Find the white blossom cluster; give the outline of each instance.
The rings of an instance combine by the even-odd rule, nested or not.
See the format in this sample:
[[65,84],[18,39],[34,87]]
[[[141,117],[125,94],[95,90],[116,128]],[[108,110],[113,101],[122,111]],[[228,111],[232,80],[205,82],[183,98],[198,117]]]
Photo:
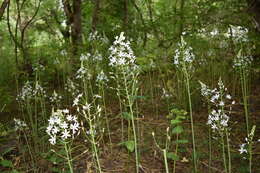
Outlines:
[[89,34],[88,41],[101,41],[103,43],[108,43],[108,40],[104,37],[103,37],[96,31],[94,32],[92,32]]
[[42,64],[38,63],[37,63],[33,65],[33,71],[35,72],[44,71],[45,69],[45,68]]
[[[81,106],[81,107],[77,109],[79,113],[82,113],[86,119],[88,123],[89,127],[89,129],[87,130],[85,130],[85,132],[87,135],[96,136],[98,131],[101,131],[98,128],[98,123],[100,123],[101,114],[102,110],[100,105],[94,106],[92,105],[93,103],[84,102],[86,103]],[[94,97],[97,98],[101,98],[98,95]],[[102,130],[104,130],[103,128]]]
[[27,124],[23,121],[19,119],[14,118],[15,126],[15,131],[20,130],[22,130],[26,128],[27,126]]
[[17,96],[17,100],[20,101],[24,101],[29,100],[36,96],[41,96],[46,97],[46,93],[45,91],[39,83],[38,80],[35,84],[34,89],[32,86],[30,82],[28,81],[27,81],[22,88],[20,93]]
[[233,68],[240,68],[245,69],[250,66],[253,60],[252,56],[246,56],[242,55],[242,51],[240,50],[238,54],[235,58],[233,64]]
[[93,56],[93,60],[96,61],[102,61],[103,59],[103,57],[97,50]]
[[78,94],[79,93],[78,86],[77,84],[72,81],[73,80],[68,79],[65,85],[65,90],[73,95],[73,96]]
[[240,154],[246,153],[247,155],[248,151],[249,145],[257,142],[260,142],[259,138],[258,141],[253,141],[254,134],[255,132],[256,126],[254,125],[251,130],[251,131],[245,139],[245,143],[240,144],[240,147],[238,151],[240,152]]
[[124,66],[135,65],[135,61],[136,59],[130,46],[130,42],[126,40],[125,35],[124,37],[124,32],[121,32],[120,36],[116,36],[112,46],[109,49],[110,53],[109,60],[109,65],[114,67],[119,66]]
[[104,73],[102,69],[101,72],[97,75],[96,82],[99,84],[103,84],[108,82],[109,80],[105,73]]
[[50,102],[53,103],[59,103],[61,101],[62,97],[62,96],[57,94],[55,90],[54,91],[51,97],[50,98]]
[[184,39],[181,36],[181,41],[182,42],[178,43],[178,48],[175,50],[174,63],[177,67],[182,67],[186,64],[190,64],[194,61],[195,57],[195,56],[192,51],[192,47],[188,46]]
[[[206,98],[207,101],[213,105],[213,108],[208,117],[208,119],[207,124],[210,125],[213,130],[222,131],[226,128],[228,127],[228,123],[229,119],[230,119],[228,115],[231,111],[232,110],[232,106],[226,104],[230,102],[235,105],[235,101],[230,100],[232,99],[231,95],[226,93],[227,91],[227,87],[226,89],[221,79],[219,79],[218,86],[218,88],[211,89],[206,85],[204,83],[200,82],[201,86],[201,95]],[[228,110],[226,109],[229,108]]]
[[89,53],[85,54],[81,54],[80,57],[80,61],[84,62],[82,61],[88,61],[91,55],[92,54]]
[[76,79],[90,79],[91,77],[91,75],[86,67],[84,67],[83,63],[80,68],[77,70],[76,75]]
[[70,114],[68,109],[60,110],[58,109],[57,111],[53,111],[51,116],[48,121],[49,121],[48,128],[47,126],[46,132],[50,137],[49,142],[53,145],[55,145],[58,139],[65,141],[68,139],[73,138],[78,134],[80,126],[79,124],[76,116]]
[[228,31],[229,32],[224,35],[226,36],[233,39],[233,40],[237,42],[241,41],[243,42],[248,41],[248,29],[244,27],[240,26],[234,26],[232,24],[228,30]]

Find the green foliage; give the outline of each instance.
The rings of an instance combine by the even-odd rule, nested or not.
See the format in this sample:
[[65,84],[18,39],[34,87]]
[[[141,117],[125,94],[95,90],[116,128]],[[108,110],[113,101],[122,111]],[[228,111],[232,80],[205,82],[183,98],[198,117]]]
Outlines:
[[135,144],[133,140],[128,140],[130,141],[126,141],[119,144],[120,145],[126,147],[126,149],[130,152],[134,152],[135,148]]

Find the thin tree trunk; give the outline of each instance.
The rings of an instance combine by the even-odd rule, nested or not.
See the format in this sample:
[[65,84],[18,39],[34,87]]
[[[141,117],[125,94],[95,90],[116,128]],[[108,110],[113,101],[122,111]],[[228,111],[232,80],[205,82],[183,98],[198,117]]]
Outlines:
[[0,8],[0,22],[2,18],[2,17],[4,14],[6,8],[10,1],[11,0],[4,0],[2,3],[1,7]]
[[101,0],[95,0],[95,5],[92,17],[92,32],[95,32],[97,28],[97,25],[99,21],[99,16],[100,4]]
[[78,48],[82,43],[82,29],[81,12],[81,0],[73,0],[73,23],[71,27],[72,33],[72,42],[74,47],[75,45],[75,50],[74,50],[77,55]]
[[128,32],[128,0],[124,0],[124,15],[123,24],[123,28],[126,33]]

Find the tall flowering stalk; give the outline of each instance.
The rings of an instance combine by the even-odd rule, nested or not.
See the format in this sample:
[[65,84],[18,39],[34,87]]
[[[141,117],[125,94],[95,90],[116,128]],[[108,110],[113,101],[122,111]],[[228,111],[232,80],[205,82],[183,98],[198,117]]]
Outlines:
[[106,120],[106,124],[108,132],[108,135],[110,143],[110,149],[112,153],[112,142],[110,133],[110,129],[108,117],[106,110],[106,106],[105,91],[105,87],[106,87],[109,80],[107,76],[103,71],[102,69],[98,74],[96,80],[96,85],[98,86],[99,90],[99,94],[100,94],[102,98],[102,102],[104,109],[105,116]]
[[244,153],[248,155],[249,165],[249,173],[252,173],[252,155],[253,157],[252,150],[252,146],[254,142],[253,140],[255,132],[256,126],[254,125],[251,130],[250,134],[248,134],[248,135],[245,139],[245,143],[240,144],[240,148],[239,150],[240,154],[244,154]]
[[91,143],[93,151],[92,151],[97,165],[98,171],[99,173],[103,173],[102,172],[98,151],[98,143],[101,138],[100,138],[99,134],[102,134],[104,131],[104,129],[100,128],[101,126],[101,116],[102,110],[100,106],[95,106],[94,102],[96,101],[94,100],[100,97],[95,97],[93,101],[90,103],[87,102],[87,101],[83,104],[76,104],[78,113],[84,117],[87,123],[87,128],[82,128],[83,130],[83,132],[87,140]]
[[185,78],[185,83],[188,94],[189,108],[190,117],[191,123],[192,139],[193,151],[193,160],[194,172],[197,172],[197,160],[196,151],[195,136],[193,118],[192,105],[191,96],[190,81],[191,77],[191,73],[193,69],[193,65],[192,64],[195,59],[195,56],[192,51],[192,48],[189,46],[187,44],[183,38],[184,37],[181,37],[181,41],[182,42],[178,43],[178,49],[175,50],[174,63],[177,68],[182,72]]
[[40,84],[38,80],[34,83],[27,81],[22,88],[20,92],[17,96],[17,100],[19,104],[21,107],[24,118],[24,119],[28,119],[24,116],[28,116],[29,121],[28,125],[29,127],[32,131],[33,140],[35,152],[38,152],[39,148],[39,133],[39,127],[38,122],[39,124],[38,104],[42,105],[41,106],[42,115],[45,116],[45,107],[44,100],[46,96],[46,92]]
[[68,109],[60,110],[59,109],[56,111],[52,111],[52,114],[48,121],[49,121],[48,128],[47,126],[46,132],[50,137],[49,142],[53,145],[60,143],[62,144],[65,150],[66,154],[65,158],[66,158],[69,168],[71,173],[73,173],[73,168],[71,152],[71,148],[72,142],[76,135],[78,135],[80,126],[76,116],[70,114],[69,110]]
[[[201,86],[201,93],[207,100],[209,105],[210,103],[211,105],[211,110],[209,114],[207,124],[209,125],[213,132],[215,132],[220,135],[222,143],[222,152],[225,171],[227,173],[231,173],[231,157],[229,139],[229,130],[228,123],[230,118],[229,115],[231,114],[232,106],[236,102],[231,100],[232,99],[231,95],[227,93],[227,89],[224,85],[221,79],[219,79],[218,84],[218,88],[211,89],[207,86],[204,83],[200,82]],[[228,161],[228,165],[227,167],[226,154],[225,143],[227,144]],[[227,104],[230,103],[232,104]]]
[[250,125],[249,120],[249,112],[248,108],[249,104],[249,98],[248,100],[249,94],[249,75],[250,71],[249,71],[251,63],[252,63],[252,57],[243,55],[242,50],[240,50],[236,57],[235,57],[233,66],[239,73],[241,86],[243,98],[243,102],[245,114],[246,124],[247,134],[249,134]]
[[[138,81],[139,69],[135,62],[136,59],[130,46],[130,42],[126,40],[126,39],[123,32],[121,32],[120,36],[116,36],[112,46],[109,49],[110,53],[109,60],[109,66],[111,66],[112,67],[114,71],[112,73],[113,77],[117,84],[116,88],[120,103],[121,106],[121,102],[123,98],[127,102],[123,102],[125,108],[129,108],[129,118],[131,121],[134,140],[135,155],[136,163],[136,172],[138,173],[139,171],[139,161],[138,156],[137,139],[137,135],[135,126],[134,107],[135,100],[138,90],[138,85],[137,87]],[[122,131],[123,129],[123,118],[122,120]],[[123,134],[122,137],[123,139]]]

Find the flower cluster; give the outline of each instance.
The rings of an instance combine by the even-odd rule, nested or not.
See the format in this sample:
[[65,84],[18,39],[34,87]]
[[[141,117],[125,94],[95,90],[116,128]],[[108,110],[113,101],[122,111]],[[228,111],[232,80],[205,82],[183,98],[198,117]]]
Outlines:
[[86,54],[81,54],[80,57],[80,61],[84,62],[82,61],[88,61],[91,55],[92,54],[88,53],[85,55]]
[[182,67],[186,64],[190,64],[194,61],[195,57],[195,56],[192,51],[192,47],[188,46],[184,39],[181,36],[181,41],[182,42],[178,43],[178,49],[175,50],[174,63],[177,67]]
[[77,117],[70,114],[68,109],[60,110],[58,109],[57,111],[53,111],[51,116],[49,120],[49,124],[46,130],[46,132],[50,137],[49,141],[52,145],[56,144],[57,138],[63,141],[64,141],[70,138],[73,138],[78,134],[79,130],[80,127],[78,122]]
[[[253,139],[255,131],[256,126],[254,125],[251,130],[251,131],[245,139],[245,143],[240,144],[240,147],[238,151],[240,152],[240,154],[246,153],[247,155],[248,151],[249,145],[254,143]],[[259,138],[258,141],[256,142],[259,142]]]
[[34,89],[33,88],[29,81],[28,80],[22,88],[21,91],[17,96],[17,100],[22,101],[30,100],[31,99],[36,96],[41,96],[46,97],[46,93],[45,91],[39,83],[38,80],[35,84]]
[[226,36],[230,38],[232,37],[234,40],[235,41],[237,42],[242,41],[247,41],[248,39],[248,29],[244,27],[240,26],[235,26],[231,25],[228,31],[228,33],[226,33]]
[[251,65],[252,61],[253,61],[252,56],[246,56],[242,55],[242,50],[240,50],[238,54],[235,58],[233,64],[234,62],[233,67],[234,68],[240,68],[245,69]]
[[73,80],[68,79],[66,84],[65,85],[65,90],[73,95],[73,96],[78,94],[79,93],[78,86],[77,84],[72,81]]
[[89,34],[88,41],[101,41],[103,43],[108,43],[108,39],[107,41],[106,37],[102,37],[97,31],[93,32],[92,32]]
[[89,79],[91,78],[91,76],[89,72],[84,66],[83,63],[76,73],[76,79],[86,79],[84,78]]
[[108,77],[106,75],[103,71],[103,70],[97,75],[96,82],[99,84],[103,84],[109,81]]
[[[207,124],[210,125],[213,130],[215,130],[222,131],[228,127],[229,116],[228,115],[231,111],[232,110],[232,106],[225,104],[229,102],[230,102],[235,105],[235,101],[230,100],[232,99],[231,95],[226,93],[227,91],[227,87],[226,89],[221,79],[219,79],[218,86],[218,88],[211,89],[204,84],[205,83],[200,82],[201,86],[201,92],[202,96],[206,98],[209,103],[213,104],[213,108],[208,117],[208,121]],[[230,108],[227,110],[228,106]]]
[[121,32],[120,36],[116,36],[115,39],[116,39],[113,43],[113,44],[109,49],[110,53],[109,60],[110,61],[109,64],[111,66],[117,66],[134,65],[136,58],[134,55],[132,50],[130,46],[130,42],[126,40],[125,35],[124,37],[124,32]]
[[50,102],[53,103],[59,103],[61,101],[62,97],[62,96],[57,94],[55,90],[54,91],[51,97],[50,98]]
[[37,63],[33,65],[33,71],[35,72],[44,71],[45,69],[45,68],[42,64],[38,63]]
[[27,124],[23,121],[19,119],[14,118],[15,126],[15,131],[20,130],[22,130],[27,127]]

